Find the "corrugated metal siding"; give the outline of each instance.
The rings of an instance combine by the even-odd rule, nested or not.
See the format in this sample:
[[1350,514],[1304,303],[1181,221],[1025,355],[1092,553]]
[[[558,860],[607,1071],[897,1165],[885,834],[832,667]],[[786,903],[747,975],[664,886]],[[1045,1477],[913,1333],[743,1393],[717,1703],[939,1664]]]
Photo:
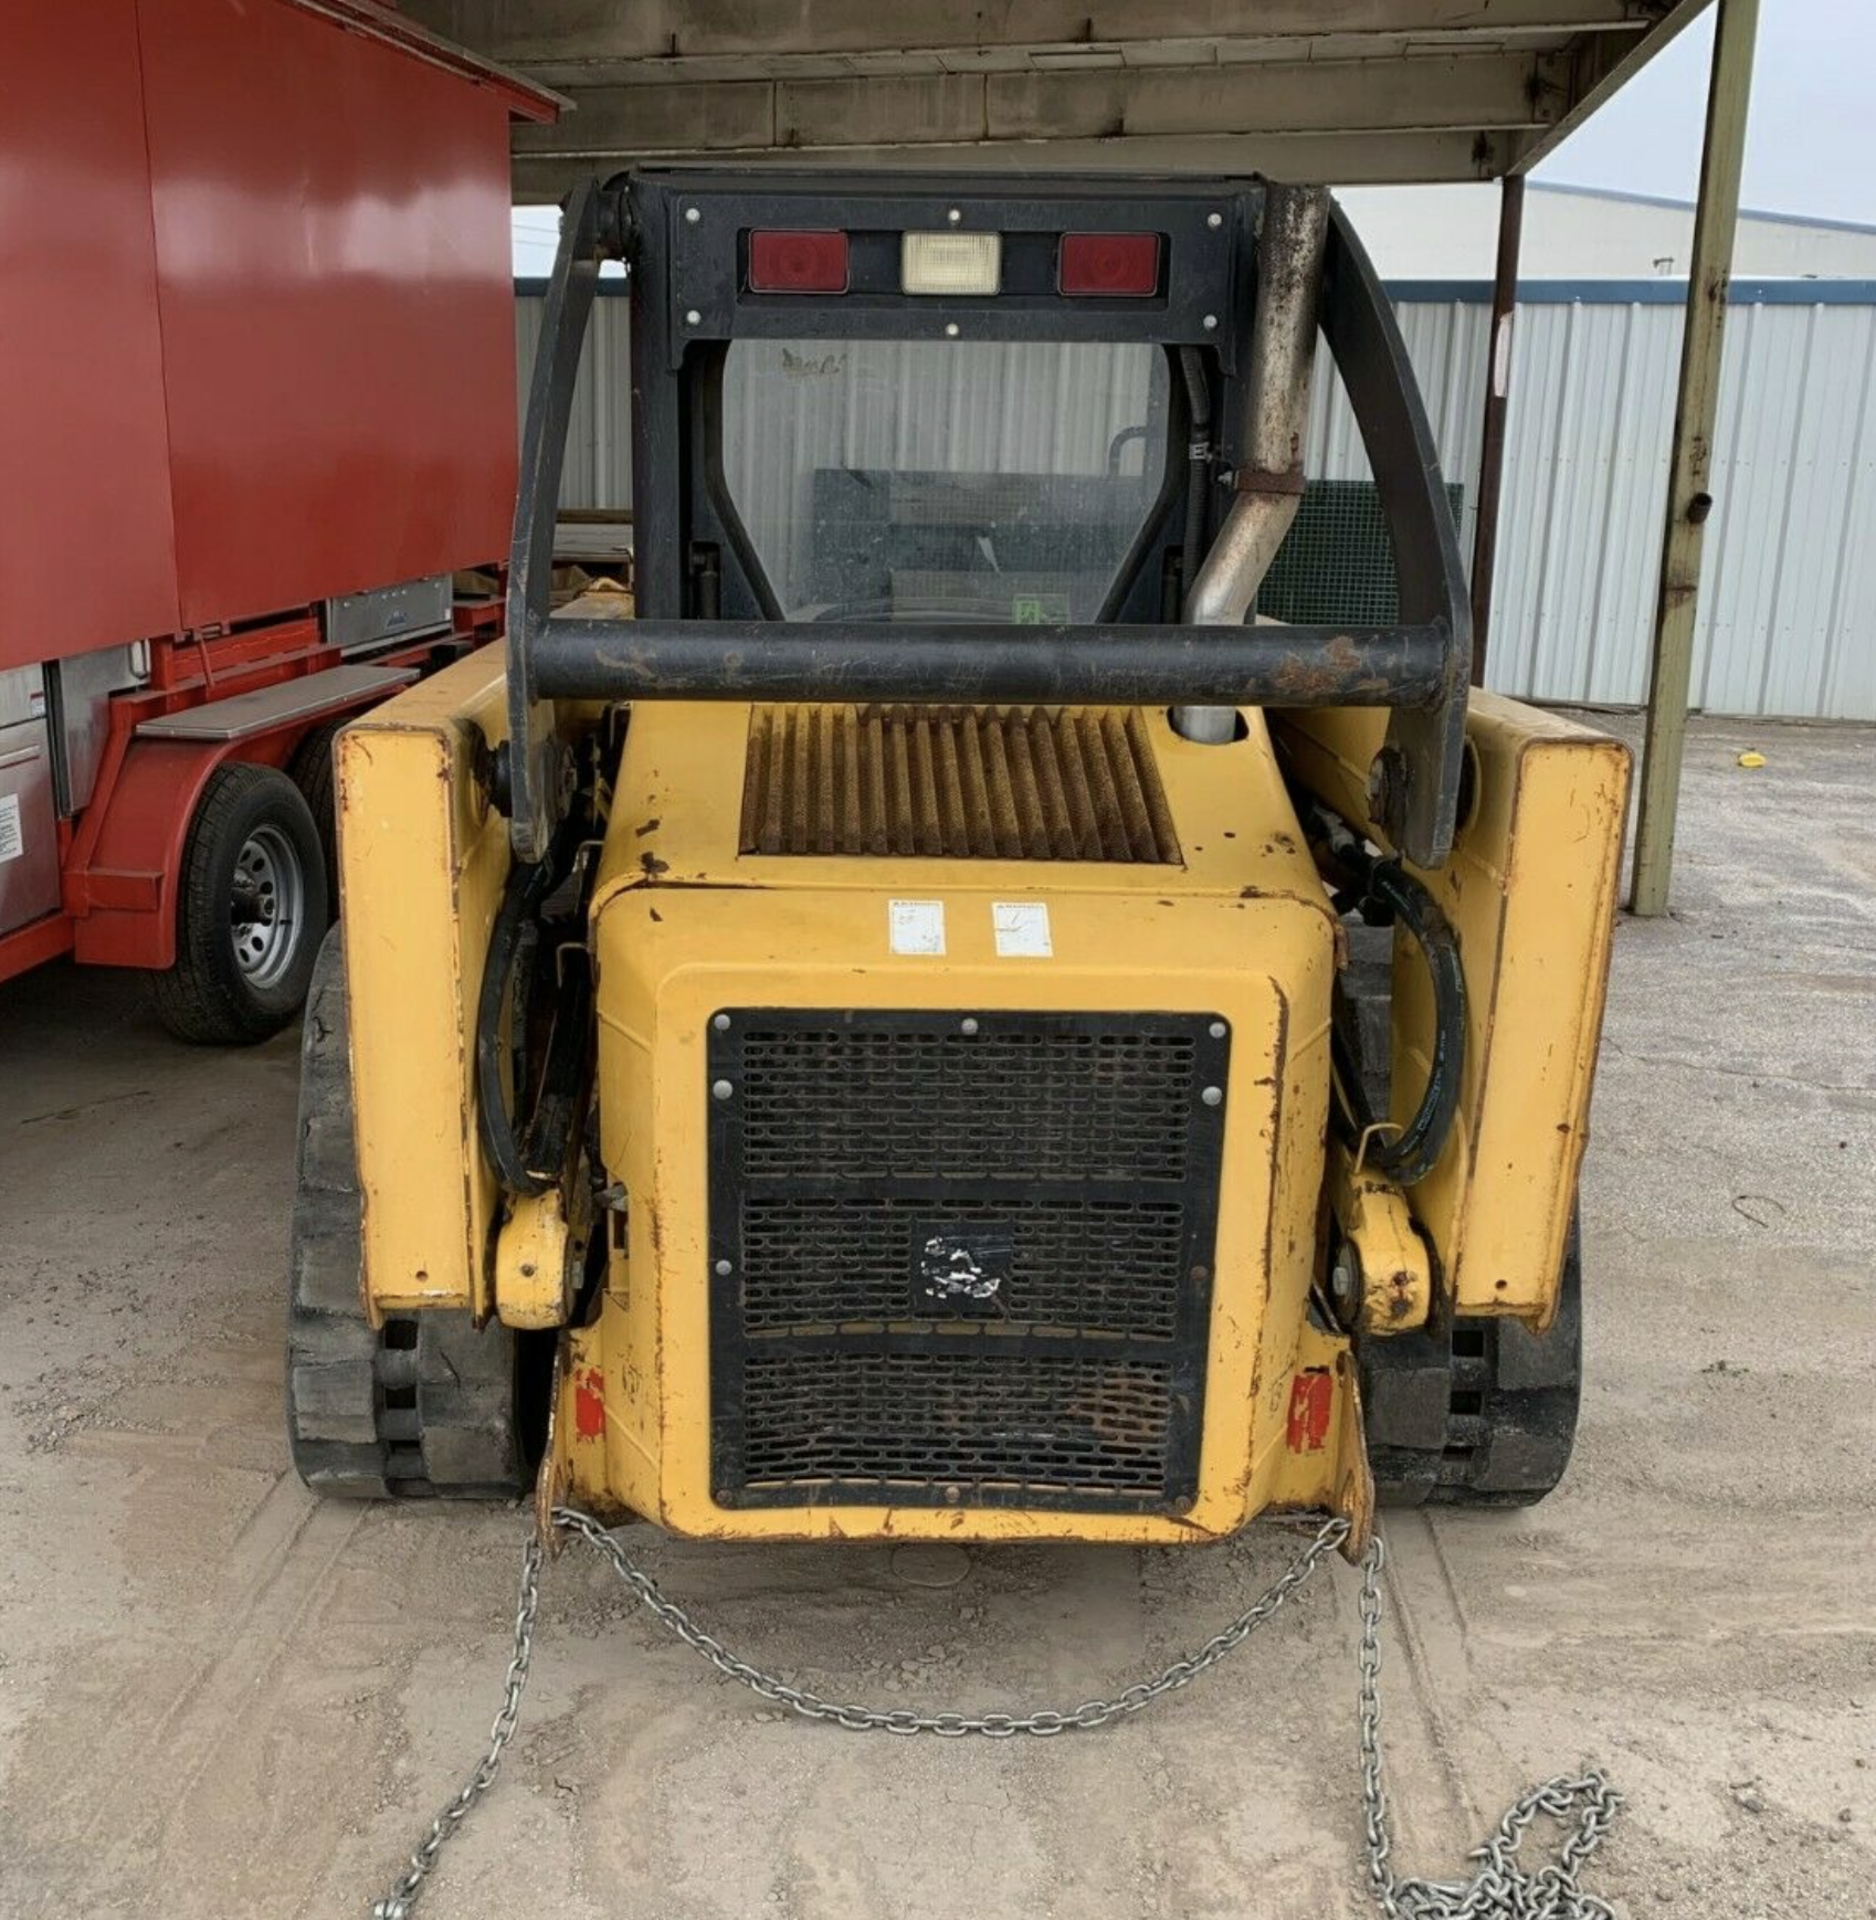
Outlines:
[[[1695,662],[1694,701],[1712,712],[1876,719],[1876,304],[1777,284],[1737,290],[1728,338]],[[1683,314],[1667,284],[1583,286],[1566,299],[1541,287],[1519,309],[1489,681],[1500,690],[1538,699],[1631,705],[1643,701]],[[1448,474],[1467,489],[1460,545],[1470,552],[1490,314],[1475,293],[1413,288],[1396,309]],[[626,302],[600,300],[575,403],[562,502],[572,507],[630,505]],[[1370,471],[1345,397],[1325,355],[1312,404],[1310,469],[1329,478],[1364,479]],[[1097,410],[1040,403],[1004,416],[1005,458],[1040,468],[1086,464],[1073,426]],[[539,322],[539,295],[518,299],[518,352],[524,394]],[[1103,388],[1098,366],[1083,367],[1091,392]]]

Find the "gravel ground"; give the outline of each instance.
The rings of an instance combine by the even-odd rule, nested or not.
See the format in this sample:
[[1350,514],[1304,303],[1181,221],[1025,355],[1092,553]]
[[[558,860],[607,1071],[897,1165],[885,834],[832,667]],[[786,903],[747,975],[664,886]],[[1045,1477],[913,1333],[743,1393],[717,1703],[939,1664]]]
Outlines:
[[[1588,1760],[1608,1766],[1631,1802],[1596,1876],[1624,1915],[1773,1920],[1876,1913],[1876,858],[1871,730],[1696,722],[1690,746],[1675,917],[1622,925],[1585,1196],[1590,1377],[1579,1456],[1561,1492],[1527,1515],[1391,1519],[1388,1731],[1405,1866],[1447,1872],[1526,1779]],[[313,1502],[287,1470],[281,1431],[282,1278],[297,1065],[293,1038],[231,1056],[174,1048],[143,1014],[132,981],[55,966],[0,991],[0,1916],[360,1915],[478,1747],[496,1702],[523,1523],[514,1510],[359,1509]],[[1354,1581],[1337,1569],[1223,1669],[1124,1728],[1055,1742],[895,1743],[782,1720],[636,1618],[598,1564],[570,1555],[548,1570],[534,1695],[501,1785],[442,1867],[425,1919],[978,1920],[1362,1915],[1354,1742]],[[1029,1548],[938,1557],[872,1548],[730,1549],[633,1535],[634,1551],[736,1648],[836,1695],[931,1705],[1068,1704],[1123,1682],[1215,1629],[1282,1563],[1284,1544],[1263,1531],[1220,1549],[1140,1552]]]

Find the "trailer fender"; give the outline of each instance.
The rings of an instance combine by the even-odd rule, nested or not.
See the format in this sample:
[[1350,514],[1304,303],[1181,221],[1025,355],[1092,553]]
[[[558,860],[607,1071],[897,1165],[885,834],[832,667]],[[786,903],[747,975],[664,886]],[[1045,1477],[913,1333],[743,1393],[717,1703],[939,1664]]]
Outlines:
[[114,769],[107,763],[64,880],[64,907],[75,922],[74,955],[81,964],[160,969],[175,965],[177,946],[177,890],[189,828],[207,782],[217,767],[231,760],[282,767],[310,721],[265,734],[223,743],[129,738]]

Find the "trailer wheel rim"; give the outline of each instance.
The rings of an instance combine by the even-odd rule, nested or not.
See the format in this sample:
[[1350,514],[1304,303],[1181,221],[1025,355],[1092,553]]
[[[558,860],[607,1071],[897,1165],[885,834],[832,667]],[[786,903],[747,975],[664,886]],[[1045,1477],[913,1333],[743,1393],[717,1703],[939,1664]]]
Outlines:
[[243,842],[236,860],[231,893],[231,922],[236,962],[244,978],[257,989],[273,988],[289,973],[296,959],[304,927],[305,878],[300,856],[290,837],[276,825],[258,825]]

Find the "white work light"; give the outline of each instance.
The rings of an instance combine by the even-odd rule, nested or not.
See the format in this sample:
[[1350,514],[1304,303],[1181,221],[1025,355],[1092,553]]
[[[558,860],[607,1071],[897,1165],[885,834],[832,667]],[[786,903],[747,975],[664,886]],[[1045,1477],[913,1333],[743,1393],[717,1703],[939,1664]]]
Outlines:
[[961,233],[953,231],[908,231],[902,235],[902,291],[915,295],[995,295],[1000,287],[1000,235],[993,233]]

